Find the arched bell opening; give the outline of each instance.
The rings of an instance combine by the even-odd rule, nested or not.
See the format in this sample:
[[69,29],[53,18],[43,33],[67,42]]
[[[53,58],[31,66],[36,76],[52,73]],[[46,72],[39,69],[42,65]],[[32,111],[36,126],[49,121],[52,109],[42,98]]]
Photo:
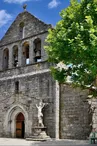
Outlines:
[[7,47],[3,52],[3,69],[8,69],[9,59],[9,49]]
[[23,45],[23,50],[22,48],[23,54],[23,59],[22,62],[23,60],[23,65],[27,65],[30,64],[29,55],[29,43],[27,42],[26,41]]
[[18,67],[18,46],[16,44],[13,48],[13,65],[14,67]]
[[34,58],[35,62],[41,62],[41,40],[42,39],[38,38],[34,40]]

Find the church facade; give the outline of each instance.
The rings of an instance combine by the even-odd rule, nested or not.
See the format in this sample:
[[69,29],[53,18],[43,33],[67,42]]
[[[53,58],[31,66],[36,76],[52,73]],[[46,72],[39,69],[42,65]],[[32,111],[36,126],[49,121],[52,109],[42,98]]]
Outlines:
[[[33,128],[37,126],[38,122],[38,113],[36,105],[39,105],[39,102],[42,100],[43,103],[48,104],[42,109],[43,115],[43,123],[46,128],[46,133],[52,138],[62,138],[83,139],[87,139],[93,127],[97,127],[97,118],[96,114],[97,112],[97,108],[96,99],[90,101],[88,99],[88,93],[78,88],[75,89],[68,85],[64,85],[59,87],[58,83],[53,79],[50,73],[50,69],[51,64],[47,62],[47,55],[44,49],[45,44],[45,40],[48,34],[48,29],[51,28],[51,25],[46,24],[38,19],[27,11],[24,11],[18,15],[0,42],[0,136],[2,137],[25,138],[30,137],[33,133]],[[91,104],[93,108],[91,109]]]
[[51,28],[51,25],[48,25],[38,19],[25,10],[24,12],[20,13],[10,27],[3,38],[2,39],[0,43],[0,99],[0,136],[11,137],[20,137],[22,138],[31,136],[33,131],[33,127],[38,125],[37,124],[37,111],[36,104],[39,104],[40,100],[41,100],[49,105],[45,107],[45,109],[44,113],[45,117],[43,122],[47,128],[47,134],[51,136],[51,137],[55,137],[55,112],[54,103],[56,91],[56,84],[54,80],[52,78],[50,74],[49,69],[50,64],[46,62],[47,58],[47,55],[44,50],[45,40],[48,33],[48,29]]

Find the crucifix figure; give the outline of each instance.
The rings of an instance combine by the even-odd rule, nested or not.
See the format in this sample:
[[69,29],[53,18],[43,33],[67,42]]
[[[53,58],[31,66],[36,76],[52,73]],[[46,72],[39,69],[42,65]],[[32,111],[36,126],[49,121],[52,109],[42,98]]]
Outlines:
[[43,120],[43,115],[42,111],[43,107],[47,104],[45,103],[43,103],[42,100],[39,102],[39,107],[36,103],[36,106],[38,110],[38,122],[39,126],[44,127]]

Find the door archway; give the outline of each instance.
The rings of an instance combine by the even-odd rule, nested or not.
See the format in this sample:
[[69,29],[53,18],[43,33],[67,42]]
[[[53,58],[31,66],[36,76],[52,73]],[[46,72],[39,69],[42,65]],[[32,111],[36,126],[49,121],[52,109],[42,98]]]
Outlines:
[[24,115],[20,112],[16,117],[16,138],[24,138],[25,134],[25,120]]
[[25,131],[24,137],[26,138],[27,137],[32,134],[31,127],[31,122],[29,122],[28,118],[28,114],[26,110],[21,105],[17,104],[15,105],[13,105],[8,111],[5,116],[4,125],[4,130],[7,136],[7,137],[11,137],[15,138],[16,136],[16,119],[19,113],[22,113],[24,117]]

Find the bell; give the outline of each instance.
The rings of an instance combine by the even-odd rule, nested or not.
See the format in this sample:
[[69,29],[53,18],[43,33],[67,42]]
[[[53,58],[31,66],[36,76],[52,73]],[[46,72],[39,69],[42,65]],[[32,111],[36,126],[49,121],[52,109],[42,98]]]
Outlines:
[[18,59],[18,56],[15,56],[15,61],[19,60]]
[[40,51],[37,51],[35,55],[35,57],[40,57],[41,55],[40,56]]

